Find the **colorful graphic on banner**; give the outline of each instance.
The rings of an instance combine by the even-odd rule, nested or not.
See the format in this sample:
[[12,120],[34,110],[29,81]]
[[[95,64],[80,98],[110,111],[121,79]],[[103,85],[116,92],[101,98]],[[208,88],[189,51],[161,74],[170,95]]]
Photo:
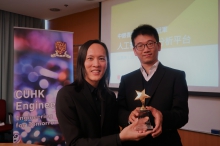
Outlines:
[[73,82],[73,33],[69,32],[53,31],[37,29],[21,28],[16,27],[14,30],[14,103],[13,140],[14,143],[25,143],[47,145],[65,145],[64,138],[60,130],[55,111],[55,103],[58,90],[65,85]]

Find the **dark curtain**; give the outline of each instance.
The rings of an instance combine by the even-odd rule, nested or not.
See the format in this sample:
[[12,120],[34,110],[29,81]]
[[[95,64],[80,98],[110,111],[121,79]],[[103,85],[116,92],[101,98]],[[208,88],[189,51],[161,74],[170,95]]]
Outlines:
[[30,17],[1,10],[0,11],[0,99],[5,99],[7,103],[7,112],[13,112],[13,73],[14,53],[13,27],[22,27],[35,28],[44,29],[44,24],[45,24],[44,20]]

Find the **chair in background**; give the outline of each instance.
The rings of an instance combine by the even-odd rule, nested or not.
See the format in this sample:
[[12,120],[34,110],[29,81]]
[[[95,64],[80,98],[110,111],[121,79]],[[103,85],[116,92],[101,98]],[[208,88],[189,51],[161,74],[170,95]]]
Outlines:
[[[5,137],[5,133],[9,133],[10,135],[10,131],[11,132],[13,128],[12,119],[13,114],[12,113],[8,113],[7,115],[6,110],[6,101],[2,99],[0,99],[0,122],[5,122],[4,123],[4,124],[2,123],[0,126],[0,141],[3,141],[4,143]],[[6,122],[6,116],[8,116],[9,120],[8,124],[7,122],[6,124],[7,120]]]

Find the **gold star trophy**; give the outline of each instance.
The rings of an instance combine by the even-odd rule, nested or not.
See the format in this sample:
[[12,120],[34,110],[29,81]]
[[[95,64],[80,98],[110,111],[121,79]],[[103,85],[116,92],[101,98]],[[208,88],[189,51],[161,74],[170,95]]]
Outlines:
[[153,127],[150,122],[149,116],[149,112],[151,112],[145,108],[145,100],[146,98],[150,98],[150,96],[146,94],[145,93],[145,88],[142,92],[136,91],[137,95],[137,97],[133,100],[140,100],[142,104],[142,106],[140,107],[138,119],[138,123],[136,127],[136,130],[139,131],[143,131],[152,130],[153,128]]

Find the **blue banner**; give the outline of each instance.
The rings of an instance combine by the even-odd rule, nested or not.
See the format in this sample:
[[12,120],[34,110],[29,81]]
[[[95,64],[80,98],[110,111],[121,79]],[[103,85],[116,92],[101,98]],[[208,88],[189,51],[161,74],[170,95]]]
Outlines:
[[14,97],[13,134],[13,143],[23,143],[47,145],[65,145],[65,142],[59,127],[56,115],[55,108],[56,95],[59,89],[64,86],[73,82],[73,33],[71,32],[54,31],[46,30],[16,27],[14,30]]

